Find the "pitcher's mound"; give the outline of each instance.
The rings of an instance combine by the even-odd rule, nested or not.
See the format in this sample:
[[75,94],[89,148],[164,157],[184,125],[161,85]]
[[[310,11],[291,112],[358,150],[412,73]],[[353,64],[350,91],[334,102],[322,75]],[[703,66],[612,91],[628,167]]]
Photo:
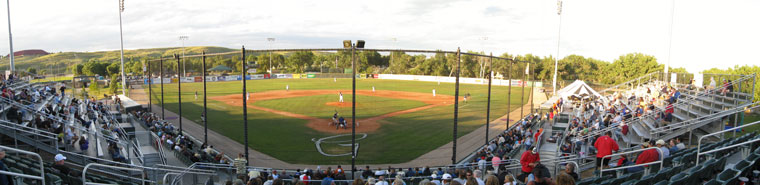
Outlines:
[[[351,107],[352,105],[352,103],[350,102],[328,102],[324,104],[330,106],[343,107]],[[359,104],[359,103],[357,103],[356,105],[358,108]]]

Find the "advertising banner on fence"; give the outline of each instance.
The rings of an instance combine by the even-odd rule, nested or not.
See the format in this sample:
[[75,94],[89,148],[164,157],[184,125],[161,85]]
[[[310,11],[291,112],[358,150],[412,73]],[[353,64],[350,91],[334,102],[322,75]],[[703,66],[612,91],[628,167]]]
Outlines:
[[314,74],[307,74],[307,78],[314,78],[317,76]]
[[217,77],[215,76],[206,76],[206,81],[211,82],[217,81]]
[[171,78],[171,83],[176,83],[180,80],[178,78]]
[[271,79],[271,75],[269,74],[264,74],[264,78],[267,79]]
[[202,82],[203,81],[203,77],[201,76],[196,76],[198,77],[194,77],[194,82]]
[[188,83],[195,82],[194,77],[181,77],[180,80],[182,83]]
[[296,79],[301,78],[301,74],[292,74],[292,78]]

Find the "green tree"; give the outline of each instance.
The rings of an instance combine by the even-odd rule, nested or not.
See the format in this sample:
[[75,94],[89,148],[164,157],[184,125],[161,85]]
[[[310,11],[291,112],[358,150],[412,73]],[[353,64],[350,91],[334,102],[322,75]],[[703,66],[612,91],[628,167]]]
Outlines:
[[37,69],[32,67],[33,68],[28,68],[27,71],[28,73],[33,74],[37,74]]
[[118,75],[113,75],[112,74],[111,79],[109,86],[109,92],[112,94],[116,94],[117,90],[118,92],[119,87],[118,87],[120,83],[118,83],[119,77]]
[[100,89],[99,85],[100,86],[97,81],[98,80],[93,80],[89,87],[90,95],[92,95],[96,96],[100,94]]
[[106,67],[107,75],[108,76],[112,76],[120,74],[121,70],[121,66],[120,63],[115,62],[113,63],[112,63]]

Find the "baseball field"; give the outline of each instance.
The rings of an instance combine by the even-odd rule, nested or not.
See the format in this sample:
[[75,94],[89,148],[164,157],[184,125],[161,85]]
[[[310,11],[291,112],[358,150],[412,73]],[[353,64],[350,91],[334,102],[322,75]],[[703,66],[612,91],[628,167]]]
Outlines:
[[[272,79],[268,80],[253,80],[246,82],[249,93],[247,100],[248,114],[249,144],[251,148],[286,162],[296,164],[335,164],[350,161],[350,156],[328,156],[350,153],[350,136],[337,136],[351,133],[351,79]],[[410,161],[451,141],[453,128],[455,84],[449,83],[370,79],[357,79],[356,108],[357,133],[365,133],[367,137],[357,141],[359,145],[357,164],[390,164]],[[243,131],[242,100],[246,99],[242,93],[242,85],[240,81],[228,82],[208,82],[208,128],[239,142],[243,142]],[[460,137],[485,124],[488,87],[484,85],[460,84],[460,95],[458,133]],[[203,110],[203,83],[182,83],[182,116],[201,124],[200,116]],[[509,87],[493,86],[491,101],[491,122],[507,113],[507,96]],[[165,109],[178,113],[177,84],[164,84]],[[521,88],[513,87],[511,95],[511,110],[517,109],[521,103]],[[348,127],[344,129],[331,124],[334,113],[346,119]],[[153,84],[152,102],[160,105],[161,97],[160,85]],[[321,138],[325,138],[318,146],[314,143]],[[530,91],[526,88],[524,103]],[[344,102],[339,102],[340,93],[344,98]],[[470,95],[465,103],[463,96]],[[437,96],[432,94],[434,88]],[[194,98],[197,91],[198,99]]]

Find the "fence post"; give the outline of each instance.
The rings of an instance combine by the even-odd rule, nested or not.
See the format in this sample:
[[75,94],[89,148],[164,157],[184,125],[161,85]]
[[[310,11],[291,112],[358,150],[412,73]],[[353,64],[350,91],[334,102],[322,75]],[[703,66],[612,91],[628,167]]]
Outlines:
[[163,57],[160,57],[159,61],[160,61],[160,84],[161,92],[161,117],[165,122],[165,114],[164,97],[164,78],[163,71],[164,73],[163,66]]
[[507,100],[508,98],[507,107],[507,113],[506,130],[510,129],[509,128],[511,111],[511,91],[512,87],[511,78],[511,73],[513,61],[508,60],[509,64],[508,71],[507,69],[508,81],[508,95]]
[[204,143],[208,145],[207,138],[207,121],[208,117],[207,110],[206,82],[206,58],[205,51],[203,51],[202,54],[202,67],[203,73],[202,71],[203,83],[203,109],[202,120],[204,124]]

